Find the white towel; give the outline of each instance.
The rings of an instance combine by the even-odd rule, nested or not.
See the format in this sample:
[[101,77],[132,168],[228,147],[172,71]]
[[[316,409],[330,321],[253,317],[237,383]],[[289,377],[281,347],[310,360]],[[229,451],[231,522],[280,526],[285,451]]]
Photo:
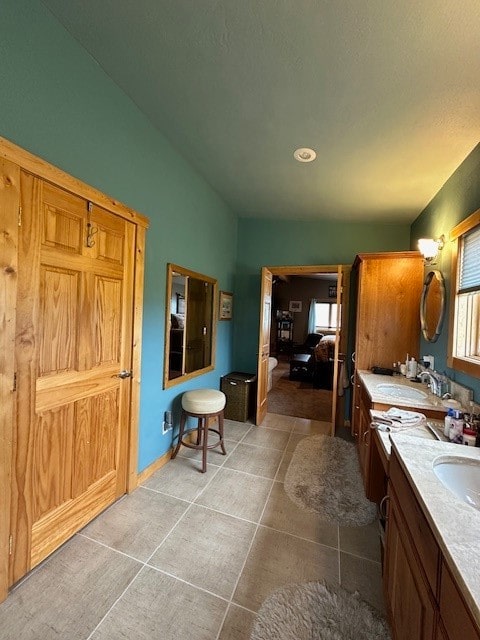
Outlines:
[[412,428],[420,426],[426,423],[426,416],[421,413],[400,409],[396,407],[392,407],[386,411],[378,413],[373,419],[383,424],[387,424],[390,428],[390,429],[399,430]]

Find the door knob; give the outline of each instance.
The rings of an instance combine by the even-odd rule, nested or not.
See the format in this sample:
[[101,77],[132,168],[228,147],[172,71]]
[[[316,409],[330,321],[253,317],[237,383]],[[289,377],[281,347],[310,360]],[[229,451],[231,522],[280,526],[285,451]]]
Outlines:
[[123,379],[127,378],[132,377],[133,372],[128,370],[123,370],[117,374],[117,377]]

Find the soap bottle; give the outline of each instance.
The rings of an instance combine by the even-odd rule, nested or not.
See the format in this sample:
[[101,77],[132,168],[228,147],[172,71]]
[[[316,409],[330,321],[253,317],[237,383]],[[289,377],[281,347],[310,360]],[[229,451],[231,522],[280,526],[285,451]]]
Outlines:
[[449,438],[450,434],[450,428],[452,424],[453,415],[454,409],[450,407],[448,410],[446,417],[445,415],[444,424],[444,433],[445,437]]
[[449,434],[449,439],[452,443],[456,443],[461,444],[463,441],[463,430],[464,424],[463,415],[462,411],[454,409]]

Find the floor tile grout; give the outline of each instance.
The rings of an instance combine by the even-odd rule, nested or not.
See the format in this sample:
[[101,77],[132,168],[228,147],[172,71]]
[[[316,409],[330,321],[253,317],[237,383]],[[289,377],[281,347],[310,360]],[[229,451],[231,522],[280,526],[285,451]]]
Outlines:
[[[230,611],[237,607],[255,616],[257,612],[234,601],[235,595],[261,529],[281,534],[287,537],[314,544],[331,551],[337,551],[338,571],[338,582],[342,584],[342,554],[354,558],[371,563],[372,566],[381,566],[380,561],[341,548],[341,527],[336,524],[336,546],[331,546],[310,538],[270,526],[262,524],[274,488],[277,484],[284,484],[279,475],[283,465],[294,452],[288,449],[296,439],[300,440],[309,435],[316,435],[294,430],[296,424],[306,426],[302,419],[292,417],[292,425],[288,431],[269,426],[261,426],[266,431],[275,431],[287,434],[284,447],[280,449],[275,447],[249,443],[245,441],[248,435],[253,433],[255,425],[249,425],[240,440],[236,441],[227,438],[231,443],[231,449],[221,464],[208,463],[211,471],[211,476],[203,487],[190,499],[181,498],[166,491],[153,488],[143,484],[138,486],[148,491],[180,501],[184,506],[184,510],[160,541],[153,551],[146,560],[142,560],[91,537],[87,534],[80,531],[74,536],[88,540],[121,555],[133,561],[139,565],[138,571],[129,580],[122,592],[108,609],[95,627],[84,640],[90,640],[109,617],[118,616],[118,612],[112,613],[128,591],[135,584],[144,568],[148,568],[226,603],[225,612],[221,618],[221,608],[218,613],[221,620],[216,636],[214,630],[211,639],[219,640],[226,621]],[[248,545],[245,555],[229,597],[225,597],[158,567],[151,564],[152,559],[166,541],[173,536],[176,529],[193,510],[195,506],[208,511],[252,525],[253,534],[249,543],[247,535],[245,541]],[[222,469],[253,478],[270,481],[270,485],[263,502],[263,506],[259,518],[253,520],[221,510],[217,508],[202,504],[198,501],[211,485]],[[229,456],[237,450],[240,444],[270,451],[277,457],[278,451],[282,454],[277,465],[273,478],[256,474],[225,466]],[[64,545],[62,546],[36,567],[16,585],[13,587],[12,591],[16,589],[27,580],[41,567],[48,562],[61,551]],[[124,495],[101,514],[99,518],[122,501],[128,499],[128,495]],[[178,457],[196,463],[196,459],[179,453]],[[232,506],[233,500],[220,501],[220,505]],[[186,573],[187,576],[201,579],[198,575]],[[163,472],[160,468],[152,477]],[[258,499],[258,509],[262,505],[262,501]],[[346,565],[348,582],[348,560]],[[297,527],[298,531],[302,532],[305,530]],[[172,570],[176,571],[177,567],[173,565]],[[262,499],[263,487],[259,497]],[[236,572],[232,572],[232,581]],[[189,466],[184,463],[182,468]],[[216,590],[216,583],[212,583]],[[272,473],[275,468],[272,464]],[[257,605],[254,601],[248,602]],[[241,560],[241,555],[237,560]]]
[[225,602],[228,604],[229,602],[228,598],[227,598],[193,583],[187,580],[158,567],[152,564],[146,563],[145,566],[158,572],[168,576],[193,588],[208,594]]
[[[89,640],[95,632],[105,620],[114,607],[133,584],[142,570],[146,566],[150,566],[149,563],[152,558],[165,541],[171,534],[191,509],[194,503],[190,503],[184,512],[162,540],[145,562],[140,561],[142,565],[134,577],[125,588],[121,595],[116,599],[114,603],[105,614],[90,635],[85,640]],[[199,495],[207,488],[215,476],[215,472],[202,490]]]
[[[260,527],[260,523],[263,517],[275,483],[273,481],[267,496],[261,513],[259,518],[259,522],[257,525],[242,565],[239,572],[238,577],[233,587],[230,600],[221,623],[215,640],[219,640],[220,635],[228,613],[228,611],[233,601],[234,596],[242,575],[245,568],[258,531]],[[282,457],[279,462],[275,475],[273,479],[274,481],[282,464],[290,438],[289,439],[286,444]]]
[[122,592],[114,602],[89,635],[84,640],[90,640],[94,634],[117,604],[128,590],[143,569],[145,564],[141,563],[141,565],[135,575],[126,586]]

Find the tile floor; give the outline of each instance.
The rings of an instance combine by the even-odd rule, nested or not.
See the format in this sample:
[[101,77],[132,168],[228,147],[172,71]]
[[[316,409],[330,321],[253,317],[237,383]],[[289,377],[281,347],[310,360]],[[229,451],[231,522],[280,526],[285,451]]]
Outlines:
[[297,508],[283,492],[283,479],[295,446],[302,437],[328,431],[328,423],[268,414],[263,426],[225,421],[227,456],[211,450],[207,474],[199,474],[199,453],[183,448],[177,458],[166,465],[130,496],[125,496],[75,536],[20,583],[0,607],[0,640],[119,640],[123,639],[202,640],[248,640],[255,613],[271,590],[288,583],[323,579],[360,592],[364,599],[383,611],[379,546],[376,526],[346,528],[323,523],[313,514]]

